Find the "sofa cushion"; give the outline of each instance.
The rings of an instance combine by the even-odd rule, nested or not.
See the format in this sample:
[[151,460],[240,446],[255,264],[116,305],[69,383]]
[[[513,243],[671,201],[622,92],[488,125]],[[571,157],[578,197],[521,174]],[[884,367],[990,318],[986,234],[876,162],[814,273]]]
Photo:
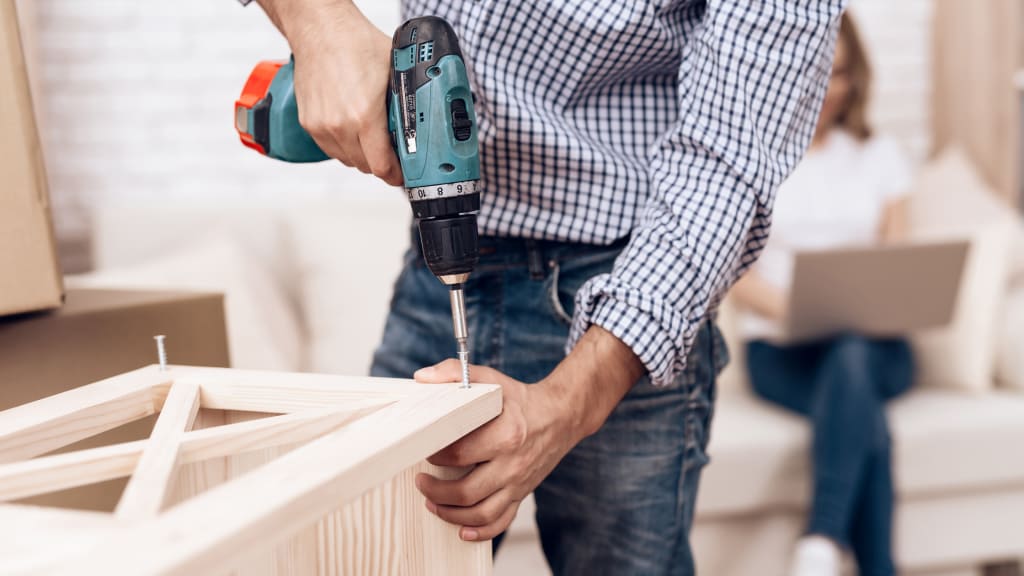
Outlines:
[[964,152],[952,147],[925,167],[912,197],[908,214],[911,235],[915,240],[970,239],[971,246],[960,287],[953,321],[949,326],[916,334],[913,340],[919,366],[919,382],[923,385],[976,392],[992,389],[999,312],[1010,273],[1013,236],[1019,223],[1013,211],[992,192],[975,170]]
[[[916,498],[949,492],[972,491],[1009,485],[1024,486],[1024,458],[1016,457],[1024,443],[1024,395],[1002,392],[973,395],[935,389],[919,389],[892,403],[889,412],[894,445],[894,460],[897,490],[901,498]],[[709,449],[711,462],[704,472],[698,497],[698,517],[711,518],[785,508],[805,508],[810,497],[809,426],[803,418],[785,412],[750,396],[730,395],[720,399],[716,407]]]
[[1024,283],[1014,289],[1006,298],[1001,316],[1001,328],[999,334],[996,367],[996,380],[1002,387],[1024,392]]
[[1010,277],[1010,282],[1013,287],[1024,287],[1024,218],[1018,217],[1016,226],[1014,227],[1011,264]]

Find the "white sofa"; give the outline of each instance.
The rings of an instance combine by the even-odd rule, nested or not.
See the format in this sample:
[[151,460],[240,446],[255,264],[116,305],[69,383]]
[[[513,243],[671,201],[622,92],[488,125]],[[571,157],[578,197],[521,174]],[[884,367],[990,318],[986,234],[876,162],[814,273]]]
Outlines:
[[[1004,390],[973,394],[921,386],[889,406],[898,501],[894,538],[897,562],[903,574],[972,575],[983,566],[1024,557],[1024,393]],[[702,476],[695,527],[692,536],[702,573],[715,576],[784,575],[792,547],[804,527],[810,492],[809,451],[810,429],[804,420],[761,402],[737,384],[736,374],[724,378],[712,428],[710,451],[712,461]]]
[[[96,261],[102,269],[72,283],[213,288],[226,290],[233,361],[239,367],[365,374],[373,347],[380,335],[392,284],[408,241],[408,207],[401,194],[385,190],[379,198],[351,200],[340,195],[332,200],[287,206],[256,206],[240,211],[221,206],[105,206],[96,211]],[[891,406],[899,500],[896,532],[898,563],[907,574],[964,575],[985,564],[1024,557],[1024,392],[1001,390],[956,391],[923,386]],[[808,499],[808,425],[753,398],[742,383],[739,353],[722,383],[713,426],[710,450],[712,461],[703,476],[693,540],[701,573],[712,576],[776,576],[784,573],[793,542],[799,536]],[[546,573],[526,505],[497,560],[497,573],[504,576]],[[1024,350],[1024,342],[1017,342],[1006,354]],[[730,322],[727,314],[721,321],[727,332]]]

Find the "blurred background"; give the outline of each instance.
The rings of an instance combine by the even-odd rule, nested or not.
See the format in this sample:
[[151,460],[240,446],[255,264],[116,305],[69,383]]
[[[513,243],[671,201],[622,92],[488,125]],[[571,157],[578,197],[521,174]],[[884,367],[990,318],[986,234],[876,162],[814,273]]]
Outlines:
[[[232,213],[242,211],[268,219],[248,227],[257,238],[239,238],[238,231],[223,231],[241,251],[253,252],[253,240],[265,247],[282,248],[269,238],[278,233],[288,235],[285,208],[324,201],[347,211],[402,220],[407,216],[393,193],[375,180],[332,162],[308,167],[271,162],[240,146],[232,127],[232,105],[255,61],[288,56],[288,46],[256,5],[244,10],[231,1],[189,0],[166,2],[19,0],[20,18],[42,135],[62,264],[68,274],[153,261],[182,248],[181,238],[194,237],[197,214],[218,212],[239,226]],[[973,3],[962,0],[855,0],[853,4],[877,73],[870,114],[881,132],[896,137],[919,163],[953,143],[960,144],[985,182],[1010,203],[1019,198],[1017,171],[1019,148],[1018,100],[1009,78],[1021,63],[1020,3],[1016,0],[989,0]],[[381,29],[391,31],[398,23],[398,1],[391,0],[357,2]],[[225,223],[201,220],[204,234]],[[282,256],[263,252],[261,258]]]
[[[88,250],[74,246],[89,239],[90,213],[98,206],[116,203],[156,201],[171,206],[183,203],[286,203],[344,193],[372,199],[378,191],[372,182],[338,166],[296,166],[267,162],[239,146],[231,126],[231,107],[253,64],[259,59],[288,56],[288,46],[256,6],[243,10],[230,1],[182,0],[173,3],[112,1],[37,0],[20,2],[26,44],[49,166],[50,184],[60,235],[67,245],[65,267],[76,271],[90,267]],[[882,130],[900,139],[919,161],[951,141],[964,143],[987,181],[1007,197],[1014,195],[1017,131],[1016,101],[1008,78],[1020,62],[1016,0],[907,0],[854,0],[853,5],[878,73],[871,115]],[[384,30],[392,30],[398,23],[398,2],[393,0],[356,2]]]
[[[408,239],[409,206],[400,192],[335,162],[303,166],[271,161],[241,146],[233,127],[233,105],[253,65],[261,59],[288,57],[288,46],[256,5],[244,9],[232,0],[135,1],[131,0],[18,0],[19,16],[46,164],[60,259],[71,286],[117,286],[210,289],[225,292],[232,366],[364,374],[382,327],[390,289]],[[935,387],[935,394],[896,405],[901,505],[897,526],[900,562],[906,573],[954,576],[1013,569],[1024,548],[1024,356],[1022,280],[1024,245],[1018,210],[1023,207],[1021,94],[1013,80],[1024,65],[1024,3],[1020,0],[854,0],[851,4],[876,71],[870,115],[879,132],[897,138],[918,169],[918,217],[945,222],[962,237],[991,228],[992,218],[1013,222],[994,242],[996,268],[968,296],[987,305],[950,329],[983,348],[964,378]],[[799,422],[759,405],[745,394],[743,378],[734,366],[724,378],[711,451],[715,462],[705,475],[695,538],[705,575],[774,574],[764,567],[784,564],[806,502],[806,430]],[[499,562],[507,574],[544,574],[526,514],[522,514]],[[398,25],[398,0],[363,0],[356,3],[388,34]],[[371,254],[357,240],[369,234],[381,241]],[[928,196],[943,186],[954,189],[948,194]]]

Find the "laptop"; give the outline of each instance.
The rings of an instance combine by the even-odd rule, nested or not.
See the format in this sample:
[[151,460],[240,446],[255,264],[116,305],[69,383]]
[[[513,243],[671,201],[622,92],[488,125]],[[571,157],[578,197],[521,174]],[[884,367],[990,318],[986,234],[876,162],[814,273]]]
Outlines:
[[938,243],[897,245],[803,252],[796,254],[787,325],[787,340],[798,341],[828,336],[849,330],[871,336],[881,337],[905,335],[910,332],[947,325],[953,317],[969,246],[966,240]]

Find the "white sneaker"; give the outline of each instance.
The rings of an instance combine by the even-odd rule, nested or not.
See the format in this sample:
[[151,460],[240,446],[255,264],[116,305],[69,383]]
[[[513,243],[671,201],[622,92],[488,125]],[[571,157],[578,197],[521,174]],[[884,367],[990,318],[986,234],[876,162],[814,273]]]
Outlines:
[[823,536],[811,535],[800,539],[795,550],[793,566],[791,572],[791,576],[840,576],[841,555],[839,547],[831,540]]

